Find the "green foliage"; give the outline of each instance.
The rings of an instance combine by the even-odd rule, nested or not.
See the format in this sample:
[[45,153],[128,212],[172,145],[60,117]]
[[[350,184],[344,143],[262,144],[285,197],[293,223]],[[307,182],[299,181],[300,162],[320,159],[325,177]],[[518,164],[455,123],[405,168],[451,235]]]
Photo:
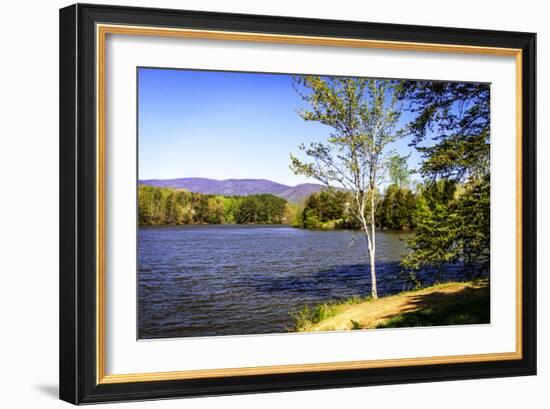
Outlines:
[[311,211],[322,222],[333,220],[341,219],[343,218],[346,205],[350,200],[349,195],[341,191],[325,190],[320,192],[312,194],[307,198],[304,211]]
[[[361,226],[351,209],[354,205],[352,196],[347,192],[339,190],[325,190],[308,196],[299,220],[296,226],[311,229],[349,229],[360,230]],[[382,229],[403,230],[409,230],[415,228],[414,215],[416,208],[416,195],[410,190],[392,185],[377,199],[376,218],[377,227]]]
[[403,132],[396,127],[401,111],[396,107],[400,84],[398,81],[337,77],[301,76],[295,78],[295,86],[303,100],[308,104],[308,109],[302,109],[298,113],[306,121],[318,122],[331,127],[333,131],[325,143],[312,143],[308,146],[302,145],[299,147],[313,162],[304,162],[291,154],[291,167],[295,173],[313,177],[328,186],[335,186],[353,194],[355,200],[366,199],[370,192],[375,190],[386,170],[383,166],[388,162],[383,160],[385,147],[402,136]]
[[[438,276],[443,265],[449,262],[463,262],[467,272],[473,274],[487,272],[489,263],[490,239],[490,171],[489,164],[490,142],[490,88],[488,84],[439,82],[420,82],[405,82],[401,89],[401,98],[409,102],[409,109],[416,113],[416,118],[407,125],[414,136],[412,144],[423,156],[420,172],[428,184],[423,190],[415,212],[416,230],[408,245],[412,252],[404,258],[403,264],[412,274],[421,267],[435,266]],[[427,137],[429,130],[436,134],[431,144],[421,144]]]
[[[465,180],[471,176],[480,176],[488,173],[490,142],[490,84],[472,83],[418,81],[403,82],[400,91],[400,98],[408,102],[409,109],[416,114],[415,119],[407,126],[414,136],[413,145],[422,154],[424,159],[420,170],[422,174],[434,180],[443,179]],[[428,134],[428,130],[435,133],[435,144],[430,146],[421,146]]]
[[[147,185],[139,185],[139,224],[146,225],[213,224],[287,224],[299,227],[313,229],[362,229],[350,208],[354,205],[351,195],[346,191],[329,189],[314,193],[308,197],[303,205],[287,202],[281,198],[268,194],[245,196],[227,196],[192,193],[182,189],[160,188]],[[413,228],[412,214],[416,198],[410,190],[390,186],[378,201],[379,205],[376,211],[378,223],[378,227],[386,229],[405,230]]]
[[457,222],[456,215],[450,213],[449,208],[445,203],[429,201],[423,194],[418,198],[414,216],[416,226],[414,235],[407,240],[407,245],[412,251],[404,257],[402,264],[409,272],[413,272],[425,267],[435,267],[436,271],[436,279],[438,282],[441,278],[442,267],[446,264],[456,259],[455,231]]
[[398,188],[407,187],[410,181],[410,172],[407,165],[407,161],[410,155],[405,156],[401,156],[396,154],[392,154],[389,158],[388,169],[389,177],[391,184],[397,186]]
[[338,314],[342,309],[351,305],[357,304],[371,300],[371,297],[360,297],[356,295],[342,301],[332,301],[320,304],[312,307],[306,306],[296,311],[291,311],[290,315],[294,322],[294,327],[291,331],[301,332],[306,331],[309,327],[334,316]]
[[478,179],[473,179],[464,185],[454,204],[454,209],[460,222],[457,226],[456,233],[456,237],[459,247],[460,260],[464,262],[468,272],[475,275],[487,271],[490,263],[490,186],[489,177]]
[[406,188],[400,188],[398,185],[394,184],[388,187],[378,205],[376,213],[377,226],[382,229],[403,230],[410,230],[415,228],[414,214],[416,207],[416,197],[412,191]]
[[466,183],[460,184],[450,181],[440,181],[432,185],[425,186],[417,200],[414,215],[415,230],[413,235],[407,241],[407,246],[412,251],[403,258],[402,264],[408,272],[414,276],[414,272],[424,268],[435,267],[436,280],[440,280],[443,266],[448,263],[461,262],[465,264],[465,272],[474,275],[487,271],[490,259],[490,190],[489,179],[471,179]]
[[302,227],[302,218],[304,205],[303,204],[287,202],[283,219],[283,224],[288,224],[295,227]]
[[165,225],[198,224],[256,223],[263,224],[277,224],[290,223],[298,210],[296,205],[290,205],[284,199],[268,194],[245,196],[232,196],[208,195],[197,193],[192,193],[182,189],[161,188],[145,185],[140,185],[138,191],[138,220],[140,225]]
[[353,200],[349,193],[341,190],[336,190],[328,189],[310,195],[306,200],[300,222],[301,227],[313,229],[323,229],[360,228],[355,218],[349,210]]
[[286,201],[283,199],[270,194],[262,194],[258,195],[246,196],[242,198],[239,206],[235,214],[235,222],[242,224],[251,223],[278,224],[282,224],[285,216]]
[[362,326],[358,321],[354,320],[350,320],[352,325],[352,330],[358,330],[362,329]]

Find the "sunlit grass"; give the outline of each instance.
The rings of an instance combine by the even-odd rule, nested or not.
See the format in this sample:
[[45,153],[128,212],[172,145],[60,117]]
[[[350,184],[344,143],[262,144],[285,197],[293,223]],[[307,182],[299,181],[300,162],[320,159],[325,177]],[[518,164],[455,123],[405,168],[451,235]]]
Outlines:
[[290,312],[290,314],[294,321],[295,326],[291,331],[301,332],[306,330],[313,325],[335,316],[351,305],[357,304],[370,301],[371,297],[362,297],[355,295],[343,301],[338,301],[323,303],[319,305],[311,307],[307,306],[299,310]]
[[490,322],[490,306],[489,287],[484,286],[480,287],[467,289],[462,293],[457,295],[451,295],[437,304],[425,307],[421,307],[417,310],[396,315],[377,325],[376,328],[420,327],[431,326],[481,324]]
[[[368,326],[358,320],[351,320],[351,326],[347,329],[358,330],[363,329],[432,326],[476,324],[490,323],[489,283],[487,279],[462,283],[452,282],[442,283],[373,300],[369,297],[363,297],[355,296],[342,301],[327,302],[316,306],[307,306],[291,313],[295,325],[290,331],[302,332],[314,330],[313,326],[341,314],[345,315],[350,308],[355,305],[369,302],[367,309],[371,311],[382,308],[381,312],[388,305],[386,301],[402,298],[410,305],[410,309],[404,313],[396,310],[394,314],[384,312],[388,318]],[[458,285],[464,287],[459,291],[447,291]]]

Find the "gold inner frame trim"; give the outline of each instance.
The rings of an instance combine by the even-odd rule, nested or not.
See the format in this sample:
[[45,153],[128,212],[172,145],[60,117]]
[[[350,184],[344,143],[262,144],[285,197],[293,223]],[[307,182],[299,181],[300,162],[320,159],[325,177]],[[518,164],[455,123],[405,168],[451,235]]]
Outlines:
[[[96,24],[96,147],[97,151],[96,162],[96,209],[96,264],[96,383],[103,384],[211,378],[216,377],[244,376],[359,369],[459,363],[517,360],[522,358],[522,141],[522,49],[444,44],[422,43],[311,36],[301,36],[259,33],[171,28],[106,24]],[[124,374],[105,374],[105,367],[105,216],[105,44],[107,34],[147,36],[269,43],[364,48],[407,51],[459,53],[504,56],[514,56],[516,68],[516,329],[516,347],[514,352],[374,360],[249,367]]]

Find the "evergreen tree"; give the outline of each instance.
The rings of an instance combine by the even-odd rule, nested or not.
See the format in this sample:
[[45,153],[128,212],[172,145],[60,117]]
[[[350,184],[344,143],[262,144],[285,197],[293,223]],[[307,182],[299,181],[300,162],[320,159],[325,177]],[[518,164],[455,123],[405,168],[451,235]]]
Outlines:
[[[407,243],[412,252],[402,261],[405,267],[412,270],[431,265],[440,273],[444,263],[454,261],[464,262],[466,270],[488,272],[490,244],[490,182],[489,173],[490,129],[490,89],[488,84],[469,83],[433,82],[406,82],[401,89],[401,97],[409,103],[409,109],[417,115],[408,126],[414,137],[412,144],[422,155],[423,160],[419,170],[427,184],[422,193],[422,200],[418,200],[415,220],[417,225],[413,236]],[[431,143],[423,143],[431,134]]]
[[[418,270],[424,268],[435,267],[435,281],[442,279],[442,269],[445,264],[456,260],[459,253],[456,242],[458,219],[456,213],[452,212],[449,204],[452,199],[445,195],[446,183],[439,183],[424,191],[417,199],[414,215],[415,229],[413,236],[407,240],[407,245],[412,251],[403,258],[402,263],[411,276]],[[444,198],[449,199],[447,203]]]
[[488,178],[474,179],[464,185],[463,188],[454,205],[459,222],[457,230],[457,241],[460,246],[460,250],[461,260],[465,263],[467,270],[470,274],[475,275],[481,272],[487,271],[490,263],[490,186]]
[[399,186],[392,184],[386,188],[382,199],[377,208],[377,226],[382,229],[403,230],[408,230],[413,229],[415,225],[413,215],[415,211],[416,203],[416,198],[413,192],[407,188],[399,188]]
[[410,180],[410,172],[407,165],[407,161],[410,155],[402,156],[396,154],[392,154],[389,159],[388,167],[388,171],[391,184],[400,187],[398,188],[407,187]]

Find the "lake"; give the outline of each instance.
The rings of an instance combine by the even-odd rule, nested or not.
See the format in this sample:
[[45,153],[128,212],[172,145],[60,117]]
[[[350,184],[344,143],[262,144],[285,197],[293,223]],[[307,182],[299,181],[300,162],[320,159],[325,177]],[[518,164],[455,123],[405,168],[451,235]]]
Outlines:
[[[346,299],[354,295],[364,296],[370,294],[370,276],[365,238],[360,232],[304,230],[287,226],[239,225],[187,225],[181,226],[139,227],[139,266],[138,285],[139,320],[138,331],[140,339],[274,333],[285,332],[294,325],[289,313],[307,305],[312,306],[326,301]],[[405,252],[404,233],[376,232],[378,292],[381,296],[406,290],[407,282],[400,276],[399,258]]]

